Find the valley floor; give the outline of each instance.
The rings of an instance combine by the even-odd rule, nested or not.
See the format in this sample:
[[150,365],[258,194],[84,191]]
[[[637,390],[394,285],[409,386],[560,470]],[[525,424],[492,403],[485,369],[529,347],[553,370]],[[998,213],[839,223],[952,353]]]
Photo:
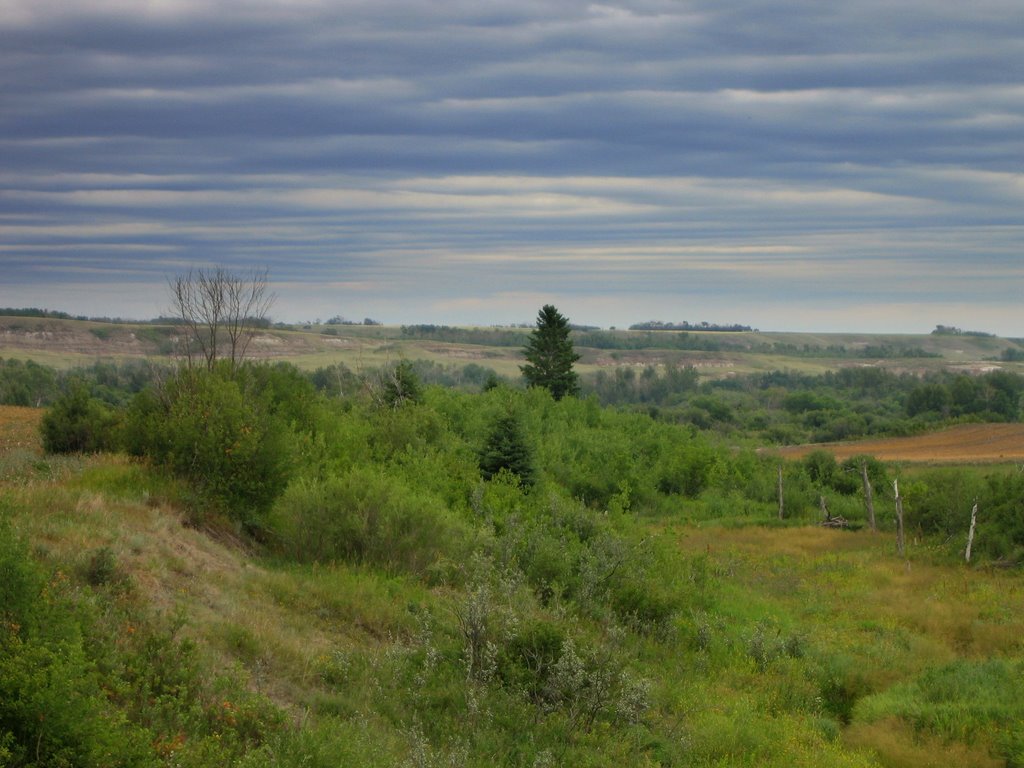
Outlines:
[[[664,632],[623,641],[631,669],[648,684],[649,706],[635,724],[608,735],[605,721],[571,731],[573,743],[560,752],[547,721],[501,723],[503,700],[459,674],[445,678],[440,669],[460,669],[460,630],[471,593],[440,575],[427,581],[351,565],[302,566],[268,560],[222,532],[218,537],[186,525],[181,511],[164,501],[139,466],[120,456],[43,458],[34,432],[38,411],[11,408],[0,410],[0,483],[5,501],[1,516],[46,567],[75,583],[72,593],[91,603],[128,649],[143,620],[195,643],[204,669],[231,673],[282,711],[311,752],[326,749],[328,725],[349,740],[344,765],[506,765],[879,766],[1010,766],[1024,758],[1024,583],[1017,573],[944,564],[924,542],[912,542],[909,559],[897,558],[891,537],[866,531],[683,524],[663,518],[642,523],[647,535],[670,559],[680,590],[691,597]],[[272,742],[237,764],[292,765]],[[96,578],[96,553],[106,551],[118,575]],[[475,736],[505,729],[520,735],[490,744]],[[461,714],[434,727],[420,717],[450,711]],[[159,744],[168,766],[174,763],[174,741]],[[460,722],[464,733],[443,733]],[[111,701],[130,695],[110,691]]]

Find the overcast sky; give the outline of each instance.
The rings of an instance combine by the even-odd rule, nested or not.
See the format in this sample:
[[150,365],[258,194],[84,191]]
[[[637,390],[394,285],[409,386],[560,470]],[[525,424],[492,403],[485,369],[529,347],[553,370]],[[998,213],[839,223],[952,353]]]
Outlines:
[[768,330],[929,331],[939,323],[1024,337],[1024,8],[1019,0],[634,0],[609,4],[560,1],[413,0],[0,0],[0,306],[40,306],[83,314],[150,318],[167,310],[166,278],[193,267],[267,268],[278,296],[275,319],[375,318],[388,323],[530,323],[542,303],[554,303],[575,322],[621,326],[649,319],[742,323]]

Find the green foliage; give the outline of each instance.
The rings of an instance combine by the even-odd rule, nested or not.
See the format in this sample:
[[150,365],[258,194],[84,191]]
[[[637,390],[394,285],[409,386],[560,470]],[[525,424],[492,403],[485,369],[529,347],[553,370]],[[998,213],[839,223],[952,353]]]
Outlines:
[[[759,455],[741,436],[759,418],[758,431],[868,429],[872,397],[887,411],[905,406],[907,382],[884,372],[854,370],[814,383],[787,374],[705,388],[684,368],[656,414],[612,410],[588,400],[500,386],[475,394],[424,386],[417,401],[385,409],[358,377],[338,367],[307,378],[289,366],[252,366],[235,371],[180,373],[134,398],[124,432],[126,444],[153,464],[105,458],[47,462],[45,473],[72,472],[42,496],[44,470],[0,502],[39,533],[39,555],[64,560],[64,576],[38,565],[0,529],[0,765],[300,766],[355,765],[875,765],[874,753],[854,742],[857,730],[900,717],[926,735],[975,740],[1013,765],[1024,743],[1007,690],[1019,677],[1013,576],[972,569],[944,572],[934,563],[937,547],[962,548],[971,502],[979,498],[978,556],[1013,563],[1024,550],[1024,474],[914,470],[901,479],[915,568],[894,567],[890,537],[795,526],[816,519],[818,494],[848,520],[862,514],[860,467],[864,460],[879,499],[889,487],[884,465],[865,456],[840,463],[824,452],[783,466],[787,520],[775,520],[777,458]],[[218,554],[217,580],[205,585],[196,530],[175,541],[165,505],[189,484],[201,515],[224,512],[260,537],[257,547]],[[947,380],[952,412],[993,396],[999,385],[973,378]],[[964,646],[976,657],[1006,653],[1005,668],[935,671]],[[140,608],[151,598],[188,607],[198,626],[169,623]],[[653,368],[621,379],[652,395],[670,374]],[[674,421],[684,412],[734,436],[727,441]],[[267,690],[302,716],[295,722],[255,690]],[[105,534],[95,527],[105,519],[127,521],[124,532]],[[74,554],[60,555],[56,543],[68,530]],[[971,732],[948,725],[958,718],[974,719]],[[149,528],[171,540],[146,545]],[[857,411],[845,392],[865,392]],[[991,701],[976,690],[987,685],[998,692]],[[931,630],[946,620],[949,638]],[[225,655],[238,665],[225,675]]]
[[121,405],[153,380],[155,369],[146,361],[131,361],[120,363],[98,361],[91,365],[66,371],[58,371],[30,360],[0,359],[0,405],[10,405],[40,407],[50,405],[76,387],[84,386],[91,396],[109,405]]
[[317,721],[306,723],[304,727],[278,731],[272,734],[261,747],[248,753],[239,764],[239,768],[390,768],[401,764],[404,746],[397,735],[382,738],[380,731],[372,728],[368,722],[323,715]]
[[535,483],[532,453],[526,440],[521,422],[516,413],[509,408],[498,415],[491,425],[479,455],[479,467],[485,480],[490,480],[500,472],[505,471],[517,477],[525,487],[530,487]]
[[861,482],[858,475],[853,467],[846,464],[840,466],[832,454],[828,451],[819,449],[811,452],[803,458],[803,467],[813,485],[822,490],[832,490],[847,495],[856,493],[861,486]]
[[458,560],[466,533],[462,526],[438,500],[408,488],[401,479],[367,468],[357,468],[342,476],[330,477],[321,481],[301,480],[290,486],[274,508],[271,527],[279,547],[290,556],[302,560],[326,562],[340,560],[420,573],[444,554]]
[[62,768],[66,766],[143,766],[156,765],[146,749],[146,738],[139,728],[128,723],[102,693],[98,671],[88,658],[85,641],[61,593],[63,585],[59,574],[49,581],[5,525],[0,531],[0,618],[0,746],[6,753],[6,765]]
[[[284,489],[293,470],[293,462],[296,451],[294,433],[280,415],[288,404],[293,412],[301,413],[301,407],[271,386],[245,386],[245,377],[240,380],[223,368],[208,370],[182,370],[159,391],[147,390],[135,398],[128,412],[125,440],[130,452],[148,457],[189,481],[207,503],[221,509],[251,531],[261,528],[263,517],[275,499]],[[274,400],[275,394],[284,400]]]
[[924,378],[907,374],[897,374],[877,367],[850,367],[814,376],[784,370],[698,382],[694,369],[682,369],[670,359],[661,370],[650,365],[638,375],[633,368],[619,368],[610,373],[600,370],[584,384],[584,391],[594,392],[604,404],[643,406],[652,417],[669,422],[688,423],[702,430],[712,430],[735,436],[755,434],[775,443],[825,442],[874,435],[904,435],[951,419],[1018,421],[1024,377],[1002,371],[973,376],[943,372],[930,373]]
[[616,586],[611,596],[612,608],[617,617],[626,625],[643,634],[666,633],[679,607],[678,602],[674,595],[658,583],[651,581],[646,582],[627,576]]
[[337,363],[330,366],[318,368],[308,377],[317,391],[333,397],[341,397],[355,393],[361,389],[363,382],[356,374],[343,363]]
[[518,692],[535,704],[542,704],[550,688],[551,678],[556,664],[561,657],[566,638],[565,629],[551,620],[535,619],[520,627],[509,639],[500,659],[500,675],[504,685]]
[[573,369],[573,365],[580,357],[574,352],[570,334],[569,322],[553,305],[545,305],[538,313],[536,327],[530,336],[524,349],[527,364],[520,367],[528,386],[546,388],[557,401],[566,396],[576,396],[579,392],[578,376]]
[[996,473],[984,475],[975,470],[949,468],[931,470],[918,476],[909,484],[901,484],[901,493],[905,498],[905,525],[926,535],[939,535],[950,553],[963,556],[973,505],[978,504],[978,522],[973,553],[1009,564],[1024,564],[1024,519],[1020,514],[1020,501],[1024,496],[1024,475]]
[[1024,679],[1024,663],[998,659],[974,661],[963,660],[928,670],[915,680],[899,684],[884,692],[865,698],[856,705],[855,713],[858,718],[870,721],[889,716],[903,718],[918,731],[929,732],[945,739],[971,743],[982,737],[997,738],[1005,745],[1019,744],[1024,736],[1024,702],[1020,695],[1020,687]]
[[319,417],[319,399],[311,380],[294,366],[286,363],[248,365],[240,367],[234,375],[240,389],[247,397],[256,397],[259,401],[259,407],[294,430],[303,433],[311,433],[316,430]]
[[0,405],[35,406],[51,403],[60,393],[58,375],[53,369],[40,365],[34,362],[0,358]]
[[411,363],[406,360],[401,360],[392,370],[382,372],[382,380],[380,397],[383,405],[392,408],[398,408],[404,405],[421,403],[423,399],[422,385]]
[[720,455],[709,444],[695,440],[684,449],[667,450],[656,457],[657,465],[657,489],[663,494],[678,494],[692,498],[696,497],[707,488],[714,472],[721,459]]
[[935,414],[939,416],[946,417],[950,415],[952,403],[952,398],[947,387],[936,383],[925,383],[915,388],[908,397],[906,406],[908,415],[912,417],[924,414]]
[[101,586],[124,582],[126,577],[118,565],[116,557],[110,547],[101,547],[90,555],[85,570],[86,581],[93,586]]
[[43,446],[48,453],[91,453],[111,449],[115,442],[116,417],[108,408],[90,396],[84,384],[79,383],[74,385],[49,408],[41,423]]

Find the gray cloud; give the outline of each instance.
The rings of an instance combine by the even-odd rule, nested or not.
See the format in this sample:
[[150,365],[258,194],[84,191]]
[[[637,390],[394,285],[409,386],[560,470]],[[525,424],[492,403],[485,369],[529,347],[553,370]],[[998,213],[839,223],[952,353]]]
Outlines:
[[279,284],[283,314],[370,314],[394,321],[529,321],[540,298],[591,313],[579,320],[623,324],[660,312],[664,319],[701,319],[690,312],[715,310],[717,320],[790,327],[863,327],[866,313],[915,331],[941,321],[973,326],[971,319],[888,309],[897,305],[978,313],[1002,333],[1020,335],[1024,120],[1024,18],[1014,2],[852,0],[844,3],[647,0],[603,5],[578,2],[309,2],[6,0],[0,19],[0,305],[50,295],[85,306],[101,293],[109,315],[111,285],[135,284],[122,313],[144,313],[160,293],[164,275],[194,264],[267,265]]

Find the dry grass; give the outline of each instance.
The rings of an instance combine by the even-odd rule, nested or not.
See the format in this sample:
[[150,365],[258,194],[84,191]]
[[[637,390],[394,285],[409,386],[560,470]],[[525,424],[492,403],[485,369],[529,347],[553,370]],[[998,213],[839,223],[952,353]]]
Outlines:
[[[892,537],[867,531],[845,532],[813,527],[782,529],[683,529],[679,535],[683,551],[707,553],[721,570],[731,572],[748,586],[751,596],[761,594],[767,599],[787,606],[795,613],[814,613],[823,601],[835,606],[835,617],[841,616],[852,626],[868,627],[871,633],[887,626],[931,644],[929,662],[945,662],[956,656],[979,658],[1021,649],[1024,636],[1024,585],[1016,574],[960,569],[929,563],[925,552],[906,561],[896,558]],[[783,582],[790,588],[776,590]]]
[[958,742],[947,743],[936,737],[930,737],[914,731],[910,726],[895,718],[888,718],[874,723],[854,723],[843,735],[843,743],[852,748],[869,750],[874,753],[887,768],[950,768],[956,766],[976,768],[999,768],[1006,765],[1005,761],[991,757],[980,750]]
[[[721,579],[720,611],[744,631],[744,623],[766,616],[806,638],[813,652],[848,661],[849,674],[861,682],[863,692],[882,692],[899,683],[916,678],[928,669],[958,661],[1018,657],[1024,650],[1024,585],[1017,574],[976,570],[933,563],[926,550],[912,548],[908,561],[895,556],[892,536],[865,531],[843,532],[814,527],[781,529],[664,528],[661,533],[675,536],[683,552],[708,556],[712,571]],[[856,721],[842,732],[845,746],[874,754],[881,764],[888,767],[986,766],[1003,764],[990,758],[990,743],[950,743],[914,730],[908,723],[892,718],[874,722]]]
[[[33,510],[12,517],[16,533],[32,542],[37,556],[83,572],[98,550],[109,550],[134,599],[160,617],[187,616],[184,632],[210,651],[218,666],[226,669],[238,662],[250,670],[260,690],[288,711],[298,713],[308,706],[315,687],[318,661],[336,650],[352,647],[377,649],[407,635],[415,628],[403,601],[393,601],[388,591],[396,586],[384,576],[341,565],[315,568],[275,568],[262,562],[226,532],[203,531],[188,525],[181,511],[141,488],[124,490],[141,474],[126,457],[99,456],[80,459],[77,470],[55,483],[47,479],[13,484],[0,481],[0,489],[16,511]],[[407,594],[425,598],[416,587],[408,587]]]
[[832,453],[840,461],[852,456],[867,454],[884,461],[897,461],[931,463],[995,463],[1024,460],[1024,424],[978,424],[962,425],[937,432],[912,437],[879,439],[839,443],[828,443],[796,446],[780,449],[777,453],[788,458],[801,458],[814,450],[823,449]]
[[0,406],[0,456],[15,451],[28,451],[37,454],[41,449],[41,441],[39,431],[39,424],[44,411],[40,409],[12,406]]

